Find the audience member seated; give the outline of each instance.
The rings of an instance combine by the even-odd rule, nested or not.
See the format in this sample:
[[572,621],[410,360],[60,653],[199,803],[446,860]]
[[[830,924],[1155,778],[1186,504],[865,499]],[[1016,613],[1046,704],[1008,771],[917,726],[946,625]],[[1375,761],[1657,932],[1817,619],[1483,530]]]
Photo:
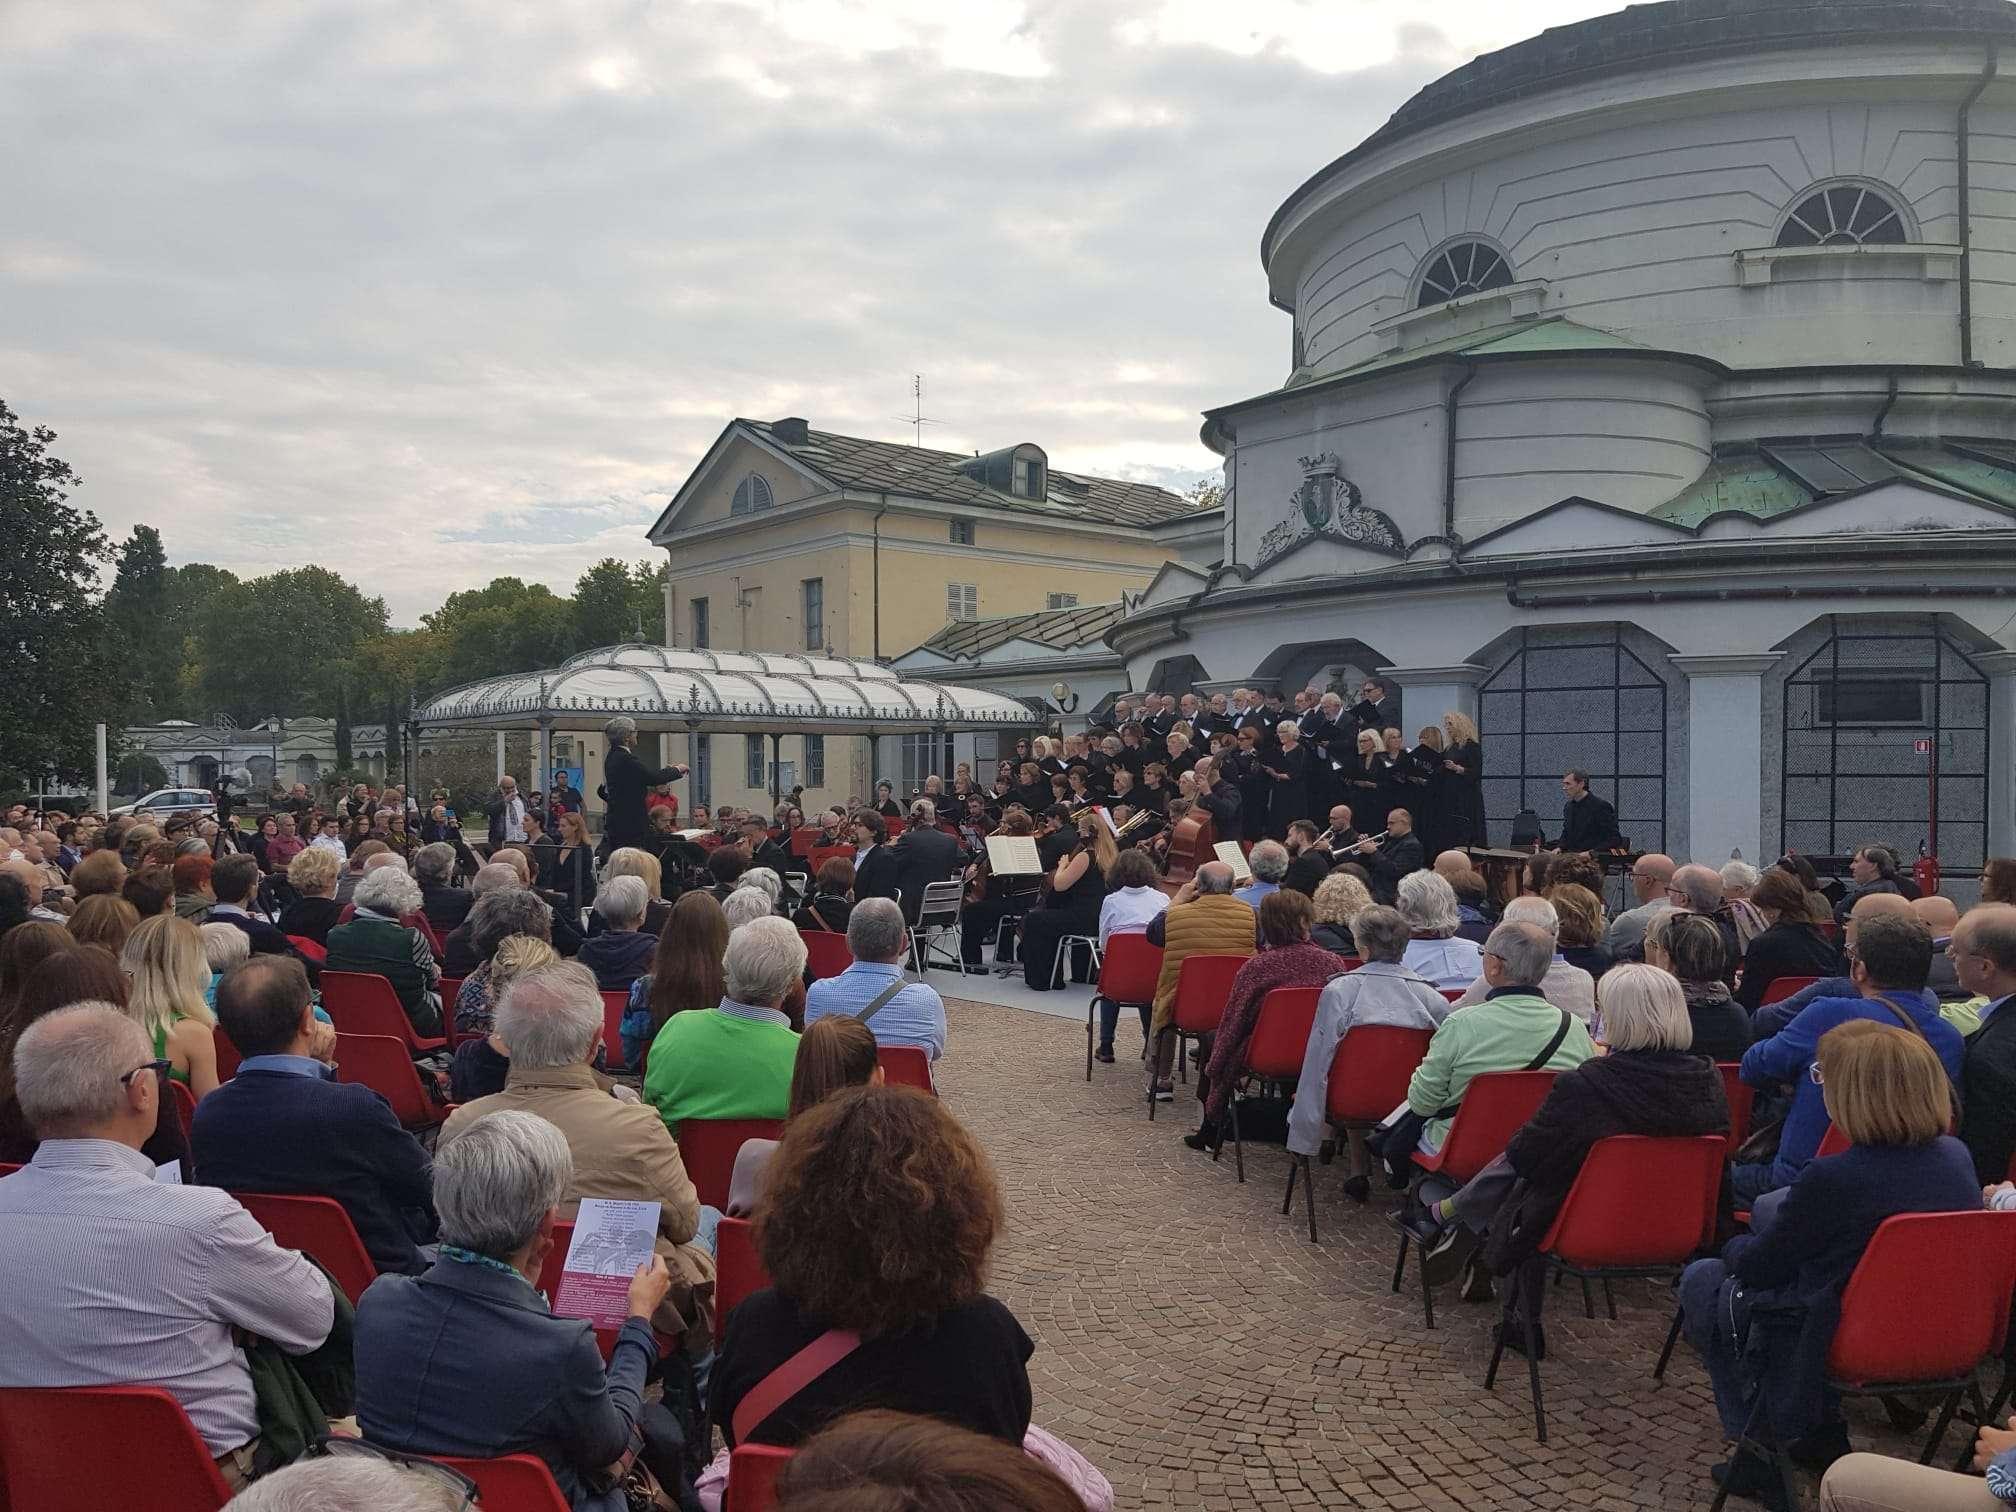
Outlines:
[[216,988],[223,975],[235,966],[251,957],[250,937],[230,923],[218,922],[199,925],[199,931],[211,979],[205,993],[205,1002],[214,1012]]
[[724,902],[737,886],[742,874],[749,867],[749,856],[735,845],[723,845],[709,854],[707,868],[713,884],[710,891],[717,902]]
[[650,1321],[673,1284],[664,1260],[655,1254],[629,1281],[627,1313],[605,1370],[590,1322],[553,1316],[534,1287],[575,1178],[567,1140],[558,1128],[529,1112],[503,1111],[475,1120],[442,1145],[435,1165],[435,1196],[442,1236],[439,1260],[420,1277],[380,1276],[357,1307],[355,1350],[358,1424],[368,1441],[400,1452],[485,1458],[524,1453],[542,1459],[576,1512],[624,1512],[622,1488],[592,1489],[642,1430],[641,1460],[665,1486],[681,1486],[680,1429],[665,1406],[643,1402],[643,1385],[658,1352]]
[[653,972],[634,983],[620,1027],[625,1066],[642,1068],[651,1043],[674,1014],[688,1010],[711,1010],[723,997],[722,961],[730,932],[722,906],[707,891],[687,891],[674,903],[655,950]]
[[485,894],[472,909],[467,923],[469,952],[477,962],[464,979],[455,1001],[454,1020],[458,1033],[485,1034],[489,1031],[498,987],[493,981],[494,962],[499,947],[508,939],[521,936],[550,944],[552,910],[535,894],[515,886]]
[[738,885],[721,906],[731,932],[754,920],[772,917],[775,912],[775,903],[767,890],[760,885],[747,883],[747,873],[744,885]]
[[218,988],[217,1020],[242,1057],[238,1073],[199,1103],[190,1138],[195,1168],[204,1183],[234,1192],[327,1196],[345,1208],[379,1271],[415,1274],[426,1267],[418,1244],[432,1238],[431,1162],[417,1139],[402,1127],[382,1097],[368,1087],[334,1080],[335,1031],[315,1018],[310,985],[298,960],[261,955],[234,969]]
[[[1568,1071],[1595,1053],[1586,1028],[1572,1014],[1548,1001],[1538,990],[1553,959],[1553,937],[1537,924],[1502,922],[1488,938],[1482,954],[1487,991],[1484,1001],[1448,1016],[1439,1026],[1424,1059],[1410,1081],[1406,1105],[1425,1121],[1416,1147],[1430,1154],[1439,1149],[1470,1082],[1482,1073],[1528,1069]],[[1394,1149],[1390,1139],[1383,1153],[1389,1165],[1399,1165],[1411,1151]]]
[[[1824,1362],[1838,1320],[1841,1291],[1881,1222],[1900,1213],[1979,1210],[1983,1197],[1965,1146],[1945,1134],[1953,1111],[1949,1073],[1922,1033],[1865,1018],[1833,1022],[1818,1041],[1816,1091],[1824,1096],[1819,1122],[1831,1120],[1852,1146],[1838,1156],[1803,1163],[1771,1215],[1753,1211],[1753,1232],[1730,1239],[1719,1258],[1696,1261],[1683,1275],[1679,1290],[1684,1333],[1707,1367],[1726,1438],[1743,1432],[1754,1390],[1769,1391],[1780,1444],[1803,1463],[1822,1467],[1849,1449],[1837,1403],[1823,1390]],[[1728,1490],[1777,1504],[1777,1472],[1747,1452],[1727,1475]],[[1887,920],[1864,938],[1885,960],[1902,952],[1899,924]]]
[[1640,856],[1633,865],[1629,878],[1635,904],[1612,919],[1605,932],[1605,941],[1613,960],[1618,962],[1642,960],[1644,934],[1652,916],[1673,906],[1667,890],[1677,867],[1670,857],[1657,853],[1648,853]]
[[336,896],[339,906],[352,904],[356,891],[368,869],[367,864],[373,856],[393,854],[391,847],[376,839],[366,839],[349,848],[344,871],[339,878]]
[[1455,934],[1460,923],[1454,891],[1446,879],[1429,870],[1409,872],[1398,879],[1396,908],[1408,922],[1412,936],[1404,962],[1438,987],[1450,989],[1467,988],[1484,974],[1478,945]]
[[1169,907],[1169,896],[1158,887],[1159,876],[1150,857],[1136,848],[1118,853],[1108,877],[1108,890],[1101,904],[1097,933],[1103,954],[1115,934],[1142,933]]
[[[786,1124],[834,1093],[849,1087],[885,1084],[875,1037],[858,1019],[844,1015],[831,1015],[809,1024],[800,1038],[794,1066]],[[763,1176],[780,1141],[754,1138],[741,1144],[733,1169],[726,1216],[741,1218],[752,1217],[761,1195]]]
[[783,918],[769,917],[753,921],[730,933],[722,962],[724,994],[716,1007],[672,1015],[652,1041],[644,1083],[645,1095],[674,1134],[684,1119],[781,1118],[786,1113],[797,1039],[782,1005],[794,988],[801,990],[806,951],[797,931]]
[[1959,911],[1952,901],[1934,892],[1909,901],[1912,912],[1925,927],[1932,938],[1933,956],[1926,987],[1942,1002],[1961,1002],[1971,995],[1960,988],[1954,963],[1946,951],[1959,920]]
[[591,973],[582,963],[557,962],[515,975],[497,1007],[495,1032],[510,1052],[505,1089],[460,1107],[450,1118],[439,1136],[443,1149],[487,1114],[506,1110],[536,1114],[565,1135],[572,1156],[572,1180],[563,1195],[561,1217],[571,1219],[583,1197],[658,1203],[657,1251],[665,1262],[673,1284],[652,1322],[661,1333],[678,1336],[699,1325],[687,1343],[693,1353],[704,1348],[707,1331],[700,1296],[713,1278],[711,1222],[702,1232],[702,1209],[675,1142],[652,1109],[626,1096],[613,1096],[611,1084],[592,1067],[604,1031],[601,1001]]
[[67,919],[66,926],[77,945],[93,944],[105,948],[116,957],[123,949],[126,938],[139,921],[139,915],[133,906],[115,893],[93,894],[82,900]]
[[95,850],[82,858],[70,872],[69,881],[74,897],[81,903],[91,897],[99,895],[119,896],[126,877],[126,869],[115,849]]
[[834,856],[827,859],[819,868],[811,896],[792,915],[792,923],[803,931],[842,934],[846,932],[853,905],[850,894],[854,881],[854,868],[852,862],[843,857]]
[[[442,973],[446,977],[466,979],[483,958],[476,952],[470,918],[465,916],[464,922],[449,933],[443,942]],[[473,916],[475,906],[492,893],[525,888],[521,872],[511,864],[500,859],[480,867],[471,883],[470,893],[473,900],[470,912]],[[522,864],[523,858],[514,851],[506,852]]]
[[1823,1089],[1811,1074],[1821,1038],[1838,1025],[1860,1018],[1899,1026],[1925,1039],[1956,1086],[1961,1078],[1964,1046],[1960,1033],[1939,1016],[1936,1003],[1924,988],[1931,957],[1930,935],[1907,908],[1902,914],[1883,913],[1859,919],[1849,977],[1858,995],[1817,998],[1774,1035],[1753,1045],[1742,1058],[1742,1079],[1753,1086],[1791,1083],[1792,1096],[1775,1160],[1733,1165],[1731,1175],[1738,1205],[1793,1182],[1813,1159],[1829,1122]]
[[198,925],[204,922],[215,900],[211,883],[214,862],[209,853],[199,850],[194,853],[178,855],[170,869],[175,891],[174,911],[176,916]]
[[1704,865],[1690,864],[1677,868],[1668,886],[1669,900],[1675,909],[1708,917],[1724,935],[1729,978],[1733,982],[1735,967],[1743,959],[1744,943],[1739,933],[1731,906],[1723,899],[1722,882],[1719,872]]
[[[1076,822],[1074,843],[1051,867],[1049,892],[1023,916],[1021,946],[1025,985],[1036,991],[1050,991],[1058,976],[1057,957],[1065,936],[1096,937],[1107,885],[1107,873],[1117,860],[1119,850],[1105,821],[1096,813],[1084,813]],[[1081,980],[1075,959],[1068,973],[1074,981]]]
[[1599,980],[1614,962],[1605,940],[1605,911],[1602,898],[1598,893],[1579,883],[1550,883],[1545,897],[1553,906],[1558,922],[1556,934],[1558,952],[1565,963],[1588,973],[1593,983]]
[[[1859,990],[1848,975],[1828,975],[1777,1002],[1762,1006],[1752,1015],[1753,1042],[1767,1038],[1790,1023],[1809,1004],[1824,998],[1857,996]],[[1861,899],[1855,906],[1844,929],[1840,960],[1835,970],[1845,970],[1845,962],[1853,956],[1861,924],[1878,915],[1916,919],[1909,903],[1899,895],[1876,893]]]
[[1069,1481],[1035,1456],[990,1437],[925,1416],[883,1411],[861,1411],[846,1415],[806,1441],[781,1469],[776,1484],[775,1512],[829,1512],[836,1508],[903,1508],[907,1512],[1084,1512],[1111,1511],[1112,1489],[1088,1464],[1077,1467],[1081,1480]]
[[336,926],[341,910],[334,896],[343,865],[334,851],[318,847],[310,847],[297,854],[288,865],[286,876],[294,895],[280,913],[278,926],[283,935],[308,939],[326,947],[329,931]]
[[637,980],[649,973],[658,938],[642,930],[650,900],[646,882],[632,874],[603,880],[591,907],[603,927],[586,938],[576,958],[593,973],[600,990],[628,992]]
[[30,920],[16,925],[0,937],[0,1015],[4,1015],[18,996],[30,972],[48,958],[75,949],[77,944],[64,926],[41,920]]
[[1963,1474],[1869,1452],[1849,1453],[1829,1466],[1819,1489],[1819,1512],[2003,1512],[2016,1501],[2016,1418],[2009,1418],[2000,1428],[1991,1423],[1977,1428],[1971,1463],[1977,1475]]
[[676,879],[673,886],[673,901],[664,896],[664,870],[657,856],[648,851],[626,845],[611,852],[602,869],[602,881],[625,876],[635,877],[645,884],[647,902],[645,917],[641,929],[655,940],[662,932],[680,888]]
[[1896,855],[1884,846],[1868,845],[1857,849],[1851,857],[1850,868],[1851,885],[1833,910],[1836,924],[1844,923],[1855,904],[1865,897],[1876,895],[1898,895],[1909,899],[1916,896],[1915,887],[1908,889],[1901,875]]
[[1987,1001],[1979,1013],[1980,1029],[1966,1041],[1961,1082],[1961,1136],[1973,1158],[1978,1178],[1985,1187],[2005,1181],[2016,1153],[2016,1013],[2008,1010],[2008,1001],[2016,995],[2016,907],[1989,903],[1968,912],[1956,927],[1947,949],[1962,988]]
[[148,1034],[155,1056],[170,1062],[169,1079],[186,1083],[199,1100],[218,1086],[213,1029],[215,1020],[206,998],[211,976],[198,929],[171,914],[143,920],[130,935],[120,962],[131,984],[125,1011]]
[[1752,1043],[1752,1027],[1747,1013],[1734,1001],[1726,984],[1725,939],[1712,920],[1690,912],[1670,910],[1652,919],[1644,941],[1646,963],[1669,972],[1681,983],[1693,1031],[1694,1052],[1722,1063],[1740,1061]]
[[944,1054],[946,1036],[945,1006],[938,993],[923,981],[906,982],[903,962],[907,948],[907,932],[900,906],[887,899],[866,899],[853,911],[846,934],[854,962],[841,974],[814,982],[807,991],[804,1022],[808,1025],[827,1015],[846,1015],[865,1023],[878,1043],[923,1048],[934,1062]]
[[1755,1015],[1773,983],[1781,977],[1832,977],[1839,967],[1839,954],[1834,944],[1821,933],[1819,918],[1812,914],[1805,889],[1794,873],[1774,866],[1761,875],[1748,898],[1767,924],[1763,932],[1751,940],[1744,954],[1735,1000],[1746,1012]]
[[[246,854],[225,856],[216,863],[210,880],[216,900],[207,913],[207,921],[232,925],[246,933],[252,954],[298,955],[282,930],[267,919],[253,915],[250,910],[262,877],[256,859]],[[311,965],[309,972],[311,980],[315,973]]]
[[421,910],[438,936],[444,940],[464,922],[474,902],[474,895],[470,890],[453,885],[457,857],[453,845],[439,841],[419,847],[411,859],[412,873],[421,890]]
[[171,873],[166,866],[146,865],[130,871],[121,888],[121,896],[132,905],[143,919],[172,911],[173,893]]
[[1258,910],[1261,949],[1241,967],[1233,981],[1218,1029],[1206,1038],[1205,1058],[1197,1081],[1203,1116],[1199,1129],[1183,1138],[1190,1149],[1215,1149],[1222,1140],[1249,1043],[1267,994],[1277,988],[1322,987],[1346,969],[1338,955],[1312,942],[1313,906],[1309,898],[1296,890],[1279,889],[1263,897]]
[[[1031,1389],[1026,1366],[1035,1346],[1005,1306],[984,1292],[989,1253],[1002,1221],[1002,1205],[991,1166],[977,1143],[937,1100],[904,1088],[866,1087],[839,1091],[795,1118],[768,1166],[756,1238],[772,1286],[750,1295],[737,1309],[712,1375],[712,1417],[730,1445],[748,1441],[792,1447],[845,1412],[867,1407],[926,1413],[1020,1447],[1030,1423]],[[737,1417],[744,1397],[799,1351],[834,1330],[850,1336],[851,1350],[755,1422]]]
[[[1252,909],[1233,895],[1234,873],[1228,863],[1213,861],[1203,864],[1172,898],[1169,909],[1150,922],[1145,937],[1164,951],[1156,987],[1150,1029],[1154,1049],[1147,1073],[1146,1095],[1156,1101],[1173,1101],[1172,1073],[1177,1044],[1173,1015],[1182,962],[1192,954],[1254,955],[1257,948],[1257,921]],[[1112,1020],[1102,1022],[1102,1039],[1097,1058],[1110,1064],[1114,1059],[1111,1032],[1117,1021],[1117,1009]]]
[[[0,1007],[0,1161],[19,1165],[32,1158],[37,1141],[16,1096],[12,1050],[27,1026],[62,1008],[85,1002],[99,1002],[123,1010],[129,994],[129,983],[116,958],[101,947],[82,945],[47,956],[28,971],[21,985]],[[187,1154],[174,1120],[169,1118],[143,1150],[157,1165]]]
[[264,1476],[230,1502],[231,1512],[464,1512],[466,1492],[451,1479],[433,1472],[431,1467],[412,1465],[346,1447],[351,1441],[337,1439],[323,1456],[301,1460]]
[[506,936],[485,965],[485,990],[488,998],[482,1030],[457,1046],[450,1068],[451,1099],[459,1104],[504,1091],[511,1061],[507,1044],[494,1028],[494,1001],[517,975],[558,963],[561,959],[548,941],[528,934]]
[[[108,1004],[84,1004],[55,1012],[30,1025],[13,1048],[16,1092],[27,1120],[41,1140],[31,1164],[0,1182],[0,1388],[154,1384],[174,1394],[233,1490],[249,1479],[260,1431],[252,1377],[236,1333],[241,1329],[296,1355],[314,1350],[326,1340],[335,1317],[331,1286],[321,1271],[299,1254],[282,1250],[233,1198],[212,1187],[160,1183],[142,1148],[165,1113],[164,1063],[139,1025]],[[194,934],[193,926],[173,918],[159,921]],[[79,1476],[106,1471],[79,1463]]]
[[1313,942],[1342,957],[1356,956],[1353,922],[1361,912],[1375,905],[1369,887],[1348,863],[1333,871],[1318,885],[1313,898],[1314,925],[1311,937]]
[[[1491,1275],[1517,1278],[1507,1289],[1505,1320],[1500,1324],[1508,1347],[1524,1352],[1515,1312],[1524,1303],[1537,1328],[1546,1272],[1537,1251],[1595,1143],[1614,1134],[1675,1138],[1729,1133],[1730,1116],[1721,1075],[1694,1043],[1689,1007],[1676,977],[1650,964],[1626,964],[1606,974],[1599,986],[1600,1002],[1595,1041],[1600,1053],[1559,1075],[1539,1109],[1498,1157],[1460,1189],[1431,1176],[1419,1194],[1431,1221],[1444,1227],[1426,1253],[1427,1279],[1433,1285],[1456,1279],[1489,1233],[1484,1262]],[[1544,1356],[1544,1335],[1536,1335],[1536,1352]]]
[[420,887],[399,867],[387,866],[368,870],[352,894],[356,912],[349,922],[333,927],[328,936],[325,970],[383,975],[389,981],[416,1035],[437,1038],[442,1032],[441,1004],[438,988],[442,973],[423,934],[399,922],[401,916],[420,908]]
[[[1551,1003],[1569,1012],[1586,1025],[1592,1020],[1595,1009],[1595,983],[1591,974],[1567,961],[1558,946],[1559,915],[1553,904],[1544,897],[1523,895],[1506,904],[1501,921],[1531,924],[1545,931],[1556,944],[1554,955],[1539,986],[1540,994]],[[1479,976],[1468,985],[1454,1006],[1467,1007],[1484,1000],[1490,988],[1483,975],[1480,956]]]
[[1434,859],[1433,869],[1449,881],[1457,897],[1459,921],[1458,935],[1481,945],[1495,922],[1484,877],[1476,871],[1467,853],[1459,848],[1441,851]]
[[1233,895],[1257,911],[1262,901],[1280,888],[1290,866],[1290,856],[1285,846],[1274,840],[1263,840],[1253,846],[1247,858],[1252,880],[1245,887],[1237,889]]

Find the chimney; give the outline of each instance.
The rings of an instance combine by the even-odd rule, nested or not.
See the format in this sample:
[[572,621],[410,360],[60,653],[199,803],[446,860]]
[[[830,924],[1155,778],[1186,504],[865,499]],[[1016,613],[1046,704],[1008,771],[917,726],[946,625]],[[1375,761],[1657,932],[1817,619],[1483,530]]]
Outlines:
[[776,440],[788,446],[806,445],[809,439],[808,421],[800,417],[785,417],[772,422],[769,429]]

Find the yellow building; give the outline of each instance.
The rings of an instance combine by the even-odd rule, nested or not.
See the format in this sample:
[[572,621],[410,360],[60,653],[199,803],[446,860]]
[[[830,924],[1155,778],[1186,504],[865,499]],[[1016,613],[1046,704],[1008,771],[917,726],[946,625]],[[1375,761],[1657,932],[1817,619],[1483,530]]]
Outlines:
[[[648,534],[670,556],[665,606],[667,644],[684,649],[816,653],[872,660],[890,660],[930,639],[950,622],[1113,602],[1145,588],[1165,561],[1178,556],[1216,557],[1223,516],[1160,487],[1056,471],[1040,447],[1026,443],[974,456],[812,430],[802,418],[767,422],[737,419],[727,426]],[[786,739],[781,758],[791,766],[783,785],[803,784],[808,807],[868,796],[878,776],[897,784],[901,795],[931,770],[950,776],[955,755],[952,740],[911,735],[871,753],[868,740]],[[756,738],[716,737],[683,756],[674,737],[666,758],[696,765],[695,800],[761,808],[768,801],[770,749]]]

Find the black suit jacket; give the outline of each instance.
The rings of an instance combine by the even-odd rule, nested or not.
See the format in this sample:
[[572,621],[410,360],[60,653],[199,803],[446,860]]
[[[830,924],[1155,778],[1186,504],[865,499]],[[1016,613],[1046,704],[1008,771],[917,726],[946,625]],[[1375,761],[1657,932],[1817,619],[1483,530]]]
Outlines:
[[914,923],[918,917],[925,886],[929,883],[944,881],[958,875],[961,864],[961,848],[957,839],[941,830],[910,828],[896,840],[891,848],[897,864],[897,888],[906,919]]
[[1329,874],[1332,859],[1328,852],[1312,848],[1303,851],[1293,859],[1280,885],[1282,889],[1300,892],[1313,898],[1316,889]]
[[2016,1155],[2016,1008],[2011,1008],[2012,999],[2004,999],[1966,1043],[1962,1077],[1962,1113],[1961,1136],[1974,1160],[1977,1178],[1984,1186],[2007,1180],[2012,1155]]
[[900,894],[899,877],[900,864],[891,845],[875,845],[857,864],[856,877],[853,891],[856,902],[872,897],[898,898]]
[[1391,837],[1381,843],[1375,853],[1363,859],[1374,878],[1388,895],[1394,892],[1401,877],[1426,867],[1425,852],[1421,841],[1411,831],[1408,835]]
[[1591,792],[1585,792],[1581,798],[1569,801],[1564,805],[1563,826],[1558,844],[1561,851],[1606,852],[1618,848],[1619,833],[1613,804]]
[[672,782],[685,775],[685,769],[676,765],[663,768],[646,768],[629,747],[612,746],[606,756],[602,788],[607,806],[605,833],[608,849],[642,845],[651,835],[646,800],[648,787]]

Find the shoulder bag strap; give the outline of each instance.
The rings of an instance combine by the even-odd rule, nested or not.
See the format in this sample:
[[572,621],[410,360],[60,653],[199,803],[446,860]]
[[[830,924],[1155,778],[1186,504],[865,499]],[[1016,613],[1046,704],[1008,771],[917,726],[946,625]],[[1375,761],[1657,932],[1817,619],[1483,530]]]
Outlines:
[[1879,995],[1876,999],[1897,1018],[1902,1026],[1911,1032],[1925,1038],[1923,1030],[1912,1017],[1887,998]]
[[836,1329],[826,1331],[763,1378],[736,1404],[731,1423],[737,1444],[748,1442],[752,1433],[778,1409],[861,1346],[862,1340],[858,1333]]
[[897,995],[907,984],[899,975],[899,979],[884,990],[875,998],[856,1016],[858,1021],[865,1024]]
[[1542,1070],[1565,1039],[1573,1023],[1572,1017],[1564,1010],[1557,1010],[1560,1014],[1560,1022],[1551,1038],[1537,1056],[1522,1069],[1528,1071]]
[[806,910],[818,923],[823,932],[836,933],[831,926],[818,911],[815,904],[808,901]]

